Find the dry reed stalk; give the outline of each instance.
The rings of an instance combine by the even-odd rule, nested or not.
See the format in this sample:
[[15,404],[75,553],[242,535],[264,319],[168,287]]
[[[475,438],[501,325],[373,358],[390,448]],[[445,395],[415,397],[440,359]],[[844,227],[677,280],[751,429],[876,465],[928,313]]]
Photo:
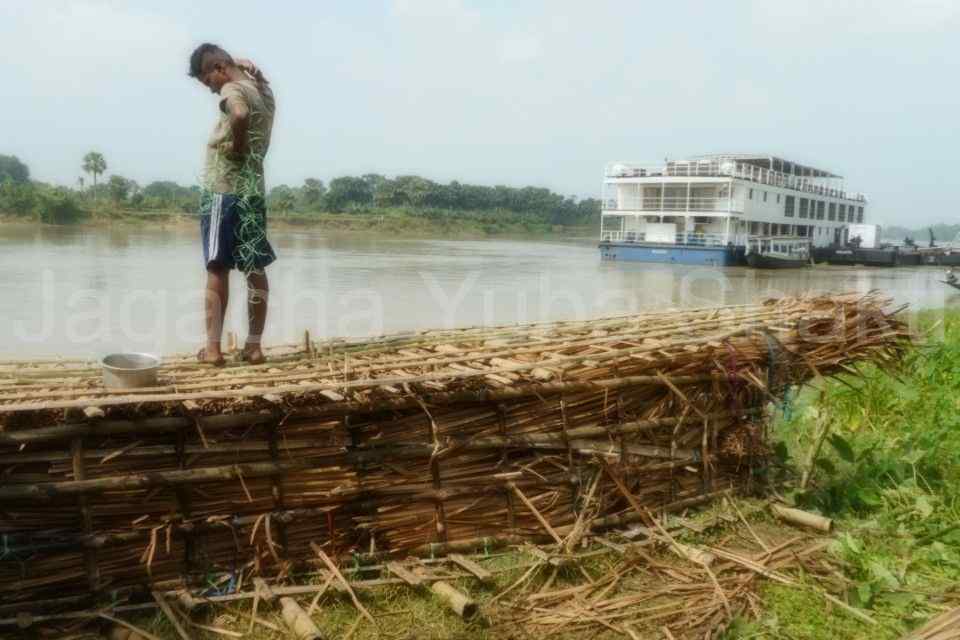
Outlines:
[[960,640],[960,607],[947,612],[935,618],[923,627],[904,637],[903,640]]

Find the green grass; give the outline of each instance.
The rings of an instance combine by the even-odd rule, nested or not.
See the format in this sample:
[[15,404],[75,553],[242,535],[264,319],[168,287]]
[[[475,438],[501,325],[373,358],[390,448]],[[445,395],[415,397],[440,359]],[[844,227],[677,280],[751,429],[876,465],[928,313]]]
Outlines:
[[776,431],[794,468],[805,460],[819,427],[828,423],[832,431],[823,448],[808,490],[789,495],[801,506],[835,518],[839,532],[833,553],[845,562],[845,575],[851,582],[847,595],[849,602],[870,612],[885,627],[879,630],[866,627],[796,591],[770,586],[766,591],[767,617],[742,637],[840,640],[896,638],[947,606],[960,606],[960,455],[960,313],[953,311],[924,312],[914,318],[918,330],[930,336],[926,343],[908,356],[901,370],[894,375],[866,366],[860,379],[831,380],[821,389],[805,389]]

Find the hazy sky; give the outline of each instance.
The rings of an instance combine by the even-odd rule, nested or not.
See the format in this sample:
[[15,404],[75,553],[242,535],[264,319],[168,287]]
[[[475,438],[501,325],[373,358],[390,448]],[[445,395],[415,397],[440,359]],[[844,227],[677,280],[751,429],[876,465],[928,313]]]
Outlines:
[[846,175],[848,189],[867,192],[877,222],[911,224],[960,220],[956,205],[960,48],[960,0],[838,0],[723,2],[402,0],[315,2],[142,2],[6,0],[0,6],[0,153],[13,153],[28,163],[36,180],[75,184],[83,154],[93,148],[105,154],[110,170],[143,183],[159,178],[194,183],[200,170],[202,146],[215,116],[215,97],[186,75],[189,52],[202,41],[216,41],[233,53],[254,58],[272,81],[279,105],[274,143],[267,163],[270,185],[369,172],[416,173],[442,181],[543,185],[578,197],[598,195],[603,164],[613,160],[659,163],[663,158],[724,151],[778,154]]

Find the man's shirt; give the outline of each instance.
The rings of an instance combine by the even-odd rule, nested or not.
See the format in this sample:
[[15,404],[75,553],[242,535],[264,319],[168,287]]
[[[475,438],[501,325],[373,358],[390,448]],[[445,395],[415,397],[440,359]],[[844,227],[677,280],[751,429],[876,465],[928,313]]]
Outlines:
[[[225,83],[220,91],[220,114],[206,147],[203,186],[213,192],[235,194],[242,197],[265,196],[264,167],[263,162],[269,147],[275,111],[274,97],[268,85],[250,80]],[[237,102],[241,103],[247,107],[249,113],[248,136],[248,155],[239,160],[232,156],[233,135],[230,123],[230,107]]]

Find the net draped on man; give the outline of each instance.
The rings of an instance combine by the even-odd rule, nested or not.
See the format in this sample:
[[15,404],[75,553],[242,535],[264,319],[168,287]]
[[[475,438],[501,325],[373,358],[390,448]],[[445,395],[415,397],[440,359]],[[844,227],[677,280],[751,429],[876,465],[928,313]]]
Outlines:
[[201,362],[217,365],[225,364],[220,344],[229,295],[229,277],[231,269],[237,269],[247,277],[248,335],[240,357],[247,362],[258,364],[264,361],[261,340],[266,321],[269,286],[265,268],[277,258],[266,236],[264,160],[269,147],[275,109],[274,96],[264,75],[248,60],[235,60],[219,46],[205,42],[191,54],[189,75],[218,95],[218,119],[205,148],[201,203],[201,237],[203,257],[207,273],[205,308],[206,314],[206,343],[197,356]]

